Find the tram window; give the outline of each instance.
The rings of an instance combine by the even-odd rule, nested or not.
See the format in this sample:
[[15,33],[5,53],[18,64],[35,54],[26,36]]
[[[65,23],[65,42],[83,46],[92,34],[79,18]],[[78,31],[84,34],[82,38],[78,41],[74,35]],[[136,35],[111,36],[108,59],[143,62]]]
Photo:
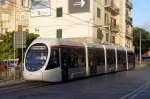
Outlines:
[[42,68],[45,63],[47,59],[48,51],[48,49],[46,45],[41,43],[37,43],[37,44],[32,45],[29,49],[26,55],[25,61],[26,69],[30,71],[36,71]]
[[134,54],[132,52],[128,52],[128,59],[129,65],[134,64]]
[[121,51],[119,51],[117,52],[118,60],[118,64],[122,64],[122,56]]
[[103,49],[95,49],[89,48],[89,52],[88,50],[89,54],[89,65],[92,66],[100,66],[105,64],[104,51]]
[[84,48],[80,48],[79,50],[78,48],[78,53],[79,53],[77,58],[78,60],[78,64],[80,67],[84,67],[86,63],[85,60],[85,49]]
[[51,51],[50,58],[47,68],[46,66],[46,70],[47,70],[59,67],[60,63],[59,65],[59,48],[51,48]]
[[115,55],[115,51],[113,50],[107,49],[107,63],[108,65],[112,65],[116,64],[116,60],[115,62],[116,58]]
[[85,55],[84,48],[63,48],[61,49],[61,53],[62,59],[61,57],[62,61],[62,67],[66,68],[64,67],[69,66],[68,68],[72,68],[81,67],[85,66]]
[[62,65],[63,69],[64,68],[68,66],[68,54],[67,56],[68,52],[67,54],[68,50],[66,48],[62,48],[61,51],[61,57],[62,63],[61,61]]
[[118,60],[118,64],[125,65],[126,61],[126,52],[124,51],[118,51],[117,54]]

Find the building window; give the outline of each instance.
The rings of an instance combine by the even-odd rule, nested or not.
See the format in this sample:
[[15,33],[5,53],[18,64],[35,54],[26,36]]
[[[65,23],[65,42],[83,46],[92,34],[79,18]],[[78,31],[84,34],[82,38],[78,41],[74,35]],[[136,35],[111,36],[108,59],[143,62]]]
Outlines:
[[39,28],[34,28],[34,31],[39,33],[40,29],[39,31]]
[[115,38],[116,37],[112,36],[112,43],[115,44]]
[[97,8],[97,16],[99,19],[101,15],[101,11],[100,8]]
[[21,0],[21,6],[24,7],[24,0]]
[[112,18],[111,19],[111,25],[114,27],[116,27],[116,19]]
[[5,33],[8,32],[8,28],[5,28]]
[[106,33],[106,41],[109,41],[109,35],[110,34]]
[[0,0],[0,5],[2,5],[2,6],[6,4],[6,1],[4,0]]
[[23,26],[22,25],[18,25],[18,32],[22,32],[23,30]]
[[28,0],[28,3],[27,4],[29,8],[32,7],[30,6],[31,4],[30,0]]
[[109,25],[109,18],[108,14],[105,14],[105,25]]
[[57,38],[62,38],[62,29],[57,29]]
[[62,17],[63,12],[62,8],[57,8],[57,13],[56,11],[57,16],[56,14],[57,17]]
[[105,0],[105,5],[109,4],[109,0]]
[[103,36],[103,33],[102,32],[98,27],[97,32],[97,39],[102,40]]

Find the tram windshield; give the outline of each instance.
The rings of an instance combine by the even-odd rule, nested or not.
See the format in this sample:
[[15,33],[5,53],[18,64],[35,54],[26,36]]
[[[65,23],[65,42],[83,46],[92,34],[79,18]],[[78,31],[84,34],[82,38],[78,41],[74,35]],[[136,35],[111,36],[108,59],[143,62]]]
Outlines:
[[46,45],[44,44],[39,43],[37,44],[36,44],[30,47],[27,53],[25,62],[26,68],[27,70],[32,71],[36,71],[42,68],[42,67],[45,63],[47,59],[48,53],[48,49]]

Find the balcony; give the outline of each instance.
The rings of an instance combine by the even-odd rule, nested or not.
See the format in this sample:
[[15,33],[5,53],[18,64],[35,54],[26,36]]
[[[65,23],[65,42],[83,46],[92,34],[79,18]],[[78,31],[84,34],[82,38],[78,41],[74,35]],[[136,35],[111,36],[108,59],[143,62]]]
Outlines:
[[111,25],[105,24],[104,27],[105,28],[110,31],[116,33],[120,31],[119,26],[120,25]]
[[127,23],[132,25],[133,21],[133,18],[129,16],[128,17],[127,15],[126,20]]
[[104,23],[104,27],[109,27],[110,26],[110,22],[109,21],[105,21]]
[[117,16],[119,13],[119,8],[114,5],[115,4],[113,4],[109,3],[105,4],[104,8],[105,6],[105,10],[106,10],[110,12],[111,12],[112,15]]
[[133,7],[133,3],[132,5],[131,1],[127,0],[126,4],[128,8],[132,9]]
[[133,39],[133,35],[128,33],[125,34],[127,35],[125,35],[127,39],[132,40]]

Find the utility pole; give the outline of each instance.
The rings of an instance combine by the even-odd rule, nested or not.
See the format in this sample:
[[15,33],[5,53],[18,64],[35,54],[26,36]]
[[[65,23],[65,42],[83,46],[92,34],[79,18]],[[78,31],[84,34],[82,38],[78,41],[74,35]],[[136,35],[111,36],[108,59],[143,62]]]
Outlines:
[[142,48],[141,41],[141,31],[140,34],[140,43],[139,41],[140,45],[140,65],[142,62],[142,50],[141,46]]
[[3,25],[2,21],[3,23],[2,18],[2,14],[0,14],[0,20],[1,26],[0,24],[1,29],[1,33],[4,33],[2,31]]
[[[16,5],[14,8],[14,19],[15,23],[14,21],[15,29],[15,31],[14,30],[13,36],[14,48],[14,64],[15,66],[16,53],[16,43],[15,45],[16,41],[15,35],[16,37],[15,33],[16,33]],[[12,79],[16,80],[16,75],[15,77],[16,71],[14,69],[14,78]]]
[[[24,37],[23,32],[22,30],[22,57],[21,61],[22,59],[21,70],[21,75],[23,72],[23,67],[24,61],[23,63],[24,56],[23,58],[24,48],[23,50],[24,46],[23,37]],[[22,79],[22,74],[21,77]]]

